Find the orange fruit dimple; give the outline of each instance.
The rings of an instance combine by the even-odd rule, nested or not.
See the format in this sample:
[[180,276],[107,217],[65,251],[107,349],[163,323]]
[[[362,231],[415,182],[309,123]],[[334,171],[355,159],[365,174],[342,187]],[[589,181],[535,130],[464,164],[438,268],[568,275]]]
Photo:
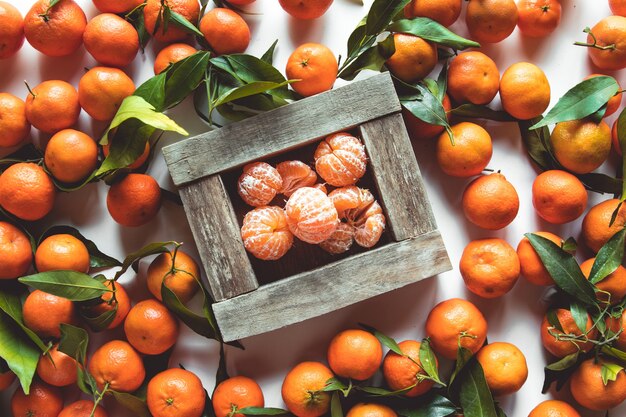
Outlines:
[[31,265],[33,256],[30,241],[27,235],[14,225],[6,222],[0,222],[0,265],[3,265],[0,269],[0,280],[13,279],[21,277],[27,273]]
[[545,74],[540,68],[533,64],[525,62],[520,62],[512,65],[504,72],[500,81],[500,87],[499,91],[504,110],[517,119],[526,120],[539,116],[546,110],[550,103],[551,91],[549,82]]
[[48,352],[40,357],[36,370],[39,377],[45,382],[51,385],[59,387],[67,386],[75,383],[77,379],[77,370],[78,364],[73,358],[58,350],[58,344],[55,344]]
[[386,381],[392,391],[402,390],[417,384],[416,386],[404,394],[406,397],[416,397],[424,394],[430,390],[433,386],[434,382],[427,380],[419,381],[418,377],[425,374],[419,356],[421,343],[413,340],[406,340],[397,344],[404,355],[402,356],[392,351],[388,352],[383,362],[383,374]]
[[175,294],[183,304],[187,303],[195,295],[199,288],[200,270],[198,265],[194,259],[183,251],[178,249],[175,256],[174,262],[172,262],[173,254],[170,252],[161,254],[153,260],[148,269],[146,280],[149,291],[160,301],[162,301],[161,287],[163,283]]
[[53,177],[62,182],[69,183],[75,183],[85,179],[95,170],[98,162],[98,147],[95,141],[87,135],[81,132],[71,129],[65,129],[55,134],[48,143],[45,150],[44,161],[46,167]]
[[[543,264],[539,256],[530,243],[530,242],[525,236],[519,243],[517,249],[517,253],[520,261],[521,275],[534,285],[541,285],[546,286],[556,284]],[[534,233],[550,240],[560,247],[562,243],[562,238],[552,233],[539,231]]]
[[404,14],[406,18],[422,17],[426,17],[436,21],[446,27],[451,25],[457,20],[460,15],[462,7],[462,0],[412,0],[404,9]]
[[[66,406],[57,417],[91,417],[93,408],[94,410],[94,402],[90,400],[80,400]],[[102,407],[98,405],[95,410],[93,417],[109,417],[107,412]]]
[[334,337],[331,341],[328,349],[327,356],[329,365],[333,372],[340,377],[349,378],[358,381],[363,381],[372,377],[376,372],[381,364],[383,356],[382,346],[376,337],[370,333],[359,329],[350,329],[341,332]]
[[155,76],[167,69],[170,65],[175,63],[196,53],[197,49],[185,43],[176,43],[165,47],[156,56],[154,64],[154,70]]
[[279,193],[289,197],[298,189],[304,187],[313,187],[315,183],[318,179],[317,175],[313,169],[301,161],[294,160],[292,161],[284,161],[278,164],[276,168],[282,179],[282,186]]
[[242,240],[247,251],[257,258],[264,260],[275,260],[279,259],[286,254],[293,244],[293,235],[288,226],[285,212],[282,208],[274,206],[258,207],[245,215],[241,232]]
[[394,37],[395,51],[393,55],[387,59],[386,64],[390,72],[404,82],[411,83],[418,81],[426,77],[434,68],[438,61],[438,54],[436,45],[416,36],[408,34],[397,33],[393,35]]
[[528,417],[580,417],[580,415],[572,406],[567,403],[563,401],[553,400],[546,400],[541,403],[534,408],[531,412]]
[[582,235],[586,244],[593,252],[597,253],[604,244],[616,233],[623,228],[626,223],[626,205],[622,205],[617,213],[614,223],[610,226],[612,216],[620,203],[618,199],[611,199],[602,202],[596,205],[589,210],[585,216],[582,223]]
[[21,14],[19,10],[8,2],[0,1],[0,21],[3,23],[0,26],[0,59],[6,59],[11,57],[17,53],[22,46],[24,41],[24,22]]
[[365,174],[367,165],[367,157],[363,143],[357,138],[345,132],[340,132],[327,137],[318,146],[314,154],[315,164],[316,171],[324,181],[333,186],[337,187],[341,187],[354,184]]
[[536,38],[548,36],[556,29],[560,22],[561,18],[562,8],[559,0],[520,0],[517,4],[519,17],[517,25],[521,33],[525,36]]
[[121,225],[128,227],[136,227],[144,225],[156,217],[161,205],[161,192],[158,183],[151,177],[147,175],[131,173],[121,181],[111,186],[107,196],[107,205],[109,212],[114,220]]
[[125,98],[133,94],[135,90],[135,86],[131,78],[127,76],[124,72],[116,68],[98,67],[94,67],[82,76],[78,88],[79,102],[83,109],[93,118],[100,121],[109,121],[114,117]]
[[298,80],[290,85],[296,92],[303,96],[311,96],[331,89],[336,81],[338,70],[338,63],[336,57],[330,49],[323,45],[315,43],[306,43],[299,46],[289,57],[286,67],[286,75],[289,80]]
[[54,204],[56,190],[52,181],[41,167],[33,163],[17,163],[6,169],[0,176],[0,206],[4,209],[22,220],[33,221],[41,219],[51,212]]
[[588,409],[597,411],[610,409],[615,407],[622,403],[626,398],[626,371],[622,369],[618,371],[615,382],[610,380],[605,384],[603,380],[603,364],[616,365],[615,363],[605,359],[600,359],[596,362],[595,358],[584,360],[570,378],[570,389],[573,397],[579,404]]
[[468,289],[474,293],[484,298],[495,298],[500,297],[509,292],[517,282],[520,272],[520,263],[516,252],[506,241],[496,238],[475,240],[469,243],[464,250],[460,262],[460,272]]
[[250,40],[250,30],[248,25],[240,15],[230,9],[217,7],[211,10],[204,15],[200,22],[199,28],[208,43],[215,52],[221,55],[226,54],[243,53],[248,47]]
[[32,94],[29,93],[25,102],[27,119],[33,126],[43,132],[52,134],[64,129],[69,128],[77,123],[80,113],[81,108],[79,102],[79,96],[77,90],[71,85],[65,81],[53,80],[45,81],[32,89]]
[[54,6],[50,8],[51,0],[38,0],[27,13],[24,20],[24,31],[26,39],[36,49],[47,56],[62,57],[74,53],[81,45],[83,41],[83,35],[87,22],[85,14],[79,5],[73,0],[64,0],[59,2]]
[[474,51],[460,53],[456,58],[451,61],[448,69],[447,80],[447,92],[453,97],[456,102],[462,103],[467,102],[479,105],[484,105],[490,103],[498,92],[499,88],[500,76],[499,71],[494,61],[482,52]]
[[[10,147],[17,146],[25,140],[30,132],[31,127],[26,117],[26,107],[24,102],[16,96],[8,93],[0,93],[0,147]],[[0,1],[0,12],[1,14],[2,3]]]
[[138,34],[133,25],[120,16],[110,13],[105,13],[95,16],[87,25],[83,37],[85,48],[98,62],[105,66],[122,67],[129,65],[135,58],[140,46]]
[[514,0],[473,0],[468,3],[466,14],[466,22],[471,38],[481,43],[497,43],[507,38],[512,33],[516,26],[518,19],[518,11],[517,6]]
[[23,317],[25,325],[42,338],[53,338],[57,339],[61,337],[60,326],[61,323],[70,324],[75,324],[77,320],[76,317],[74,304],[67,299],[43,292],[39,290],[35,290],[27,296],[23,306]]
[[331,393],[321,391],[325,387],[328,380],[333,377],[333,372],[320,362],[302,362],[294,367],[286,376],[283,382],[281,390],[282,397],[289,411],[298,417],[318,417],[323,415],[329,411],[330,407]]
[[340,254],[346,252],[351,248],[354,241],[354,236],[355,232],[354,227],[346,223],[340,223],[334,233],[327,239],[319,244],[322,249],[332,254]]
[[256,162],[244,166],[242,175],[238,179],[237,189],[238,193],[245,203],[255,207],[268,205],[274,198],[283,186],[283,180],[279,171],[270,165],[264,162]]
[[502,342],[495,342],[485,346],[475,355],[483,370],[488,386],[494,396],[498,396],[509,395],[520,390],[526,381],[528,376],[528,369],[526,359],[523,353],[513,344]]
[[94,352],[88,366],[89,371],[95,379],[99,389],[102,390],[107,382],[112,390],[123,392],[133,392],[140,387],[145,377],[145,369],[140,355],[126,342],[119,340],[113,340],[104,344]]
[[[615,271],[607,276],[602,280],[596,283],[595,285],[597,289],[596,295],[599,300],[604,303],[610,302],[610,304],[614,305],[620,302],[626,295],[626,269],[620,264]],[[581,270],[586,277],[589,278],[595,258],[591,258],[583,262],[580,266]]]
[[29,394],[27,396],[20,387],[16,389],[11,399],[11,409],[13,417],[53,417],[58,416],[63,408],[63,395],[60,389],[35,380],[31,385]]
[[35,262],[39,272],[43,272],[59,270],[66,270],[87,273],[90,267],[90,255],[84,243],[74,236],[67,234],[56,234],[48,237],[40,243],[35,254]]
[[242,409],[248,407],[264,407],[265,402],[263,393],[257,382],[250,378],[243,376],[236,376],[227,379],[218,384],[213,394],[213,407],[216,417],[243,417],[243,414],[238,413],[232,414],[233,408]]
[[[87,309],[93,317],[97,317],[107,312],[113,310],[117,305],[117,310],[114,317],[107,327],[107,329],[112,329],[118,327],[125,319],[131,308],[129,295],[121,284],[115,281],[115,301],[111,301],[113,294],[112,292],[107,292],[102,295],[102,303],[96,305]],[[106,280],[103,284],[111,289],[112,286],[112,281]]]
[[331,199],[321,191],[317,189],[309,187],[304,187],[295,191],[289,199],[285,207],[288,227],[294,235],[305,242],[313,244],[318,244],[329,238],[333,234],[337,228],[339,223],[338,213]]
[[129,342],[136,350],[142,353],[150,355],[157,355],[163,353],[172,347],[176,343],[179,333],[179,328],[177,319],[163,304],[156,300],[149,299],[137,303],[129,312],[124,323],[124,331]]
[[360,403],[353,406],[346,415],[346,417],[398,417],[395,411],[389,407],[381,404],[365,403]]
[[425,326],[427,336],[431,338],[432,346],[436,352],[448,359],[455,360],[459,344],[474,353],[482,347],[486,339],[487,333],[487,323],[483,315],[474,304],[466,300],[456,298],[444,301],[436,305],[429,314]]
[[[570,311],[565,309],[557,309],[555,312],[563,332],[552,326],[549,321],[547,315],[544,318],[541,325],[541,337],[544,348],[554,356],[558,358],[562,358],[566,356],[577,352],[580,350],[584,352],[589,351],[594,345],[590,342],[583,343],[565,340],[557,340],[557,335],[561,336],[568,334],[576,336],[580,336],[582,333],[575,322],[573,317]],[[590,316],[588,317],[586,329],[589,339],[594,339],[597,335],[597,329],[593,328],[593,322]]]
[[[144,18],[146,30],[156,41],[168,43],[184,40],[188,35],[186,31],[176,23],[170,22],[166,28],[162,21],[155,33],[156,25],[160,15],[162,16],[162,0],[147,0],[144,10]],[[168,0],[164,3],[170,8],[170,10],[179,14],[191,23],[195,24],[199,18],[200,8],[200,3],[196,0]]]
[[204,389],[200,380],[194,373],[183,369],[173,368],[161,372],[152,378],[148,384],[146,398],[146,402],[152,416],[157,417],[200,417],[204,410],[206,398]]
[[296,19],[309,20],[319,18],[326,12],[333,2],[333,0],[279,0],[279,3],[284,10]]
[[519,198],[515,188],[501,173],[493,173],[492,174],[480,176],[469,184],[465,190],[462,199],[463,211],[467,219],[472,223],[484,229],[491,230],[498,230],[507,226],[514,220],[518,213],[519,209]]
[[549,170],[538,175],[532,186],[533,205],[538,215],[548,222],[555,224],[562,224],[570,222],[580,217],[586,208],[588,195],[584,186],[577,177],[567,172],[559,170]]
[[491,159],[493,150],[491,137],[487,131],[477,124],[467,122],[463,122],[452,126],[451,130],[454,136],[454,144],[452,144],[449,134],[445,132],[440,135],[437,142],[437,160],[443,172],[449,175],[457,177],[469,177],[480,174],[484,170]]

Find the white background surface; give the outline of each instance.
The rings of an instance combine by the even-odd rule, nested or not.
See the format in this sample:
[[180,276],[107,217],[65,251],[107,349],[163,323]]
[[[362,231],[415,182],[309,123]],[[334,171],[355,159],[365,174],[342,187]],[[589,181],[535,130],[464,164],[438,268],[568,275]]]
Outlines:
[[[483,300],[467,292],[458,271],[458,262],[463,249],[470,240],[493,236],[504,238],[515,247],[525,231],[549,230],[565,238],[571,236],[579,238],[580,220],[561,227],[546,224],[536,217],[531,202],[531,186],[536,174],[525,154],[516,124],[490,124],[485,125],[494,139],[494,156],[488,167],[501,170],[518,190],[521,203],[519,215],[509,227],[499,232],[484,231],[472,226],[463,217],[460,203],[462,191],[469,180],[455,179],[444,176],[434,161],[433,143],[416,144],[415,148],[437,220],[455,269],[435,278],[312,320],[264,335],[244,340],[246,351],[228,348],[228,369],[231,375],[243,374],[258,380],[264,390],[267,405],[282,407],[280,388],[284,375],[293,365],[304,360],[324,360],[327,343],[339,331],[365,321],[398,340],[423,338],[425,317],[437,302],[453,297],[467,298],[476,303],[489,320],[489,341],[507,341],[519,346],[528,359],[529,376],[525,386],[515,395],[500,400],[509,417],[526,417],[536,403],[554,397],[572,401],[566,388],[559,394],[542,395],[543,367],[549,359],[542,349],[538,329],[545,307],[545,289],[532,286],[522,278],[509,294],[497,300]],[[482,49],[497,63],[501,73],[515,61],[529,61],[537,64],[545,71],[552,86],[552,105],[568,89],[594,70],[588,60],[586,49],[572,45],[573,41],[586,39],[581,30],[610,14],[606,0],[562,0],[563,16],[560,27],[551,37],[541,40],[523,39],[517,30],[506,41]],[[141,228],[125,230],[111,219],[106,209],[106,185],[98,184],[70,194],[59,195],[53,214],[46,222],[52,224],[68,224],[78,227],[84,235],[95,241],[104,252],[120,258],[150,242],[172,240],[185,241],[185,250],[197,256],[183,210],[166,201],[156,220]],[[350,0],[336,0],[324,17],[312,22],[297,21],[289,17],[274,0],[259,0],[249,8],[261,14],[244,16],[251,28],[252,40],[248,52],[259,57],[275,39],[279,39],[274,63],[282,71],[290,52],[301,43],[311,41],[326,44],[337,54],[345,54],[345,44],[351,31],[368,10],[371,0],[364,7]],[[49,79],[61,79],[77,85],[85,67],[92,67],[96,63],[82,48],[70,57],[58,59],[42,56],[26,43],[16,57],[0,62],[0,90],[25,98],[27,93],[22,81],[27,79],[32,86]],[[171,363],[174,367],[180,363],[200,375],[209,392],[213,387],[215,371],[218,361],[217,343],[198,336],[182,325],[182,332]],[[151,76],[154,57],[161,46],[152,42],[126,71],[138,85]],[[169,114],[193,135],[205,131],[206,127],[194,114],[188,100]],[[144,261],[139,275],[129,274],[122,279],[136,301],[149,297],[142,277],[148,263]],[[149,172],[166,188],[173,189],[162,156],[158,155]],[[79,128],[98,139],[105,125],[92,122],[83,111]],[[10,416],[7,392],[0,395],[0,416]],[[98,12],[89,0],[78,0],[90,19]],[[8,0],[25,13],[32,1]],[[110,416],[123,417],[125,412],[115,412],[114,402],[109,400],[106,404]],[[465,35],[464,13],[452,29]],[[608,197],[590,193],[590,206]],[[626,415],[626,405],[611,412],[614,417]],[[615,160],[601,169],[614,173]],[[617,72],[616,77],[622,85],[626,85],[626,76]],[[68,400],[74,400],[78,393],[68,390]],[[119,330],[110,335],[123,338],[123,331]],[[603,413],[581,413],[585,416],[603,416]],[[37,132],[33,129],[34,138],[46,139]],[[167,137],[166,143],[179,138]]]

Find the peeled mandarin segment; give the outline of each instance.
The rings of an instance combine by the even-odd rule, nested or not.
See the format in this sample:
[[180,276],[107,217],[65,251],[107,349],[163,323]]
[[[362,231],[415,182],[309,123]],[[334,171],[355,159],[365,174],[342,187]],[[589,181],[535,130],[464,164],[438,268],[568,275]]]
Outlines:
[[274,198],[282,186],[283,181],[281,176],[277,170],[267,163],[261,162],[245,165],[243,172],[238,181],[238,192],[241,198],[248,204],[255,207],[268,205]]
[[346,186],[333,191],[328,195],[337,210],[338,214],[341,219],[345,218],[345,211],[358,207],[360,203],[360,197],[361,191],[358,187],[354,186]]
[[316,150],[314,156],[316,162],[315,164],[317,173],[328,183],[333,186],[340,187],[354,184],[365,174],[367,162],[367,158],[364,146],[359,139],[345,132],[341,132],[332,135],[323,140]]
[[274,206],[257,208],[248,213],[244,218],[241,233],[245,248],[249,252],[258,259],[265,260],[277,260],[286,254],[293,244],[293,235],[288,228],[284,210],[279,207]]
[[361,189],[355,186],[350,186],[337,189],[330,193],[329,197],[335,206],[339,214],[340,218],[347,220],[348,224],[354,228],[354,239],[359,246],[369,248],[373,246],[378,242],[384,231],[386,222],[382,209],[369,190]]
[[[355,240],[358,245],[366,248],[370,248],[377,244],[381,237],[385,229],[386,222],[385,217],[382,213],[382,210],[376,201],[372,206],[372,210],[367,210],[365,217],[365,222],[363,225],[355,227]],[[380,212],[373,214],[371,213],[377,211],[380,210]]]
[[315,188],[308,187],[304,187],[297,190],[288,200],[285,209],[287,216],[287,221],[289,228],[294,235],[305,242],[313,244],[318,244],[329,238],[335,231],[339,224],[339,220],[337,211],[330,198],[321,191]]
[[280,193],[288,197],[290,197],[298,188],[313,186],[317,181],[317,174],[306,164],[300,161],[295,160],[293,161],[285,161],[278,164],[276,168],[283,180],[282,186]]
[[335,232],[326,240],[320,243],[320,247],[327,252],[334,254],[340,254],[348,251],[352,246],[354,239],[354,227],[346,223],[340,223]]

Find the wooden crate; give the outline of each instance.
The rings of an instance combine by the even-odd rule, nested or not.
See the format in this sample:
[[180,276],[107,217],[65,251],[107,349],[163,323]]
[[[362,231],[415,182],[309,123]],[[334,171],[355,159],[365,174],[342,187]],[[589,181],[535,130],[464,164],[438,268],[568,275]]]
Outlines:
[[[451,269],[451,265],[432,213],[418,165],[400,112],[401,108],[390,75],[382,74],[253,117],[166,147],[163,152],[173,180],[178,187],[206,274],[208,288],[215,302],[213,309],[224,340],[231,341],[263,333],[327,313],[421,280]],[[318,141],[329,134],[346,130],[356,131],[363,141],[369,158],[368,169],[373,178],[379,199],[386,215],[389,239],[374,249],[350,254],[346,257],[260,286],[253,264],[242,243],[236,205],[225,185],[229,172],[253,161],[268,159]]]

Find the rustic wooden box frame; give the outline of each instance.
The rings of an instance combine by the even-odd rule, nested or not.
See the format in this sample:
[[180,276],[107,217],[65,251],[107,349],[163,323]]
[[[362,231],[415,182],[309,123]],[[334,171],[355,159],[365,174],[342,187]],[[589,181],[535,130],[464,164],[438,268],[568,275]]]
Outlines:
[[[213,309],[224,340],[231,341],[263,333],[327,313],[451,269],[451,265],[432,213],[416,159],[401,114],[401,107],[390,76],[385,73],[282,107],[166,147],[163,152],[173,180],[178,187],[206,274],[208,288],[215,302]],[[260,286],[240,237],[240,226],[222,178],[225,171],[318,141],[330,133],[358,128],[369,158],[368,170],[372,172],[386,216],[392,243],[265,285]]]

